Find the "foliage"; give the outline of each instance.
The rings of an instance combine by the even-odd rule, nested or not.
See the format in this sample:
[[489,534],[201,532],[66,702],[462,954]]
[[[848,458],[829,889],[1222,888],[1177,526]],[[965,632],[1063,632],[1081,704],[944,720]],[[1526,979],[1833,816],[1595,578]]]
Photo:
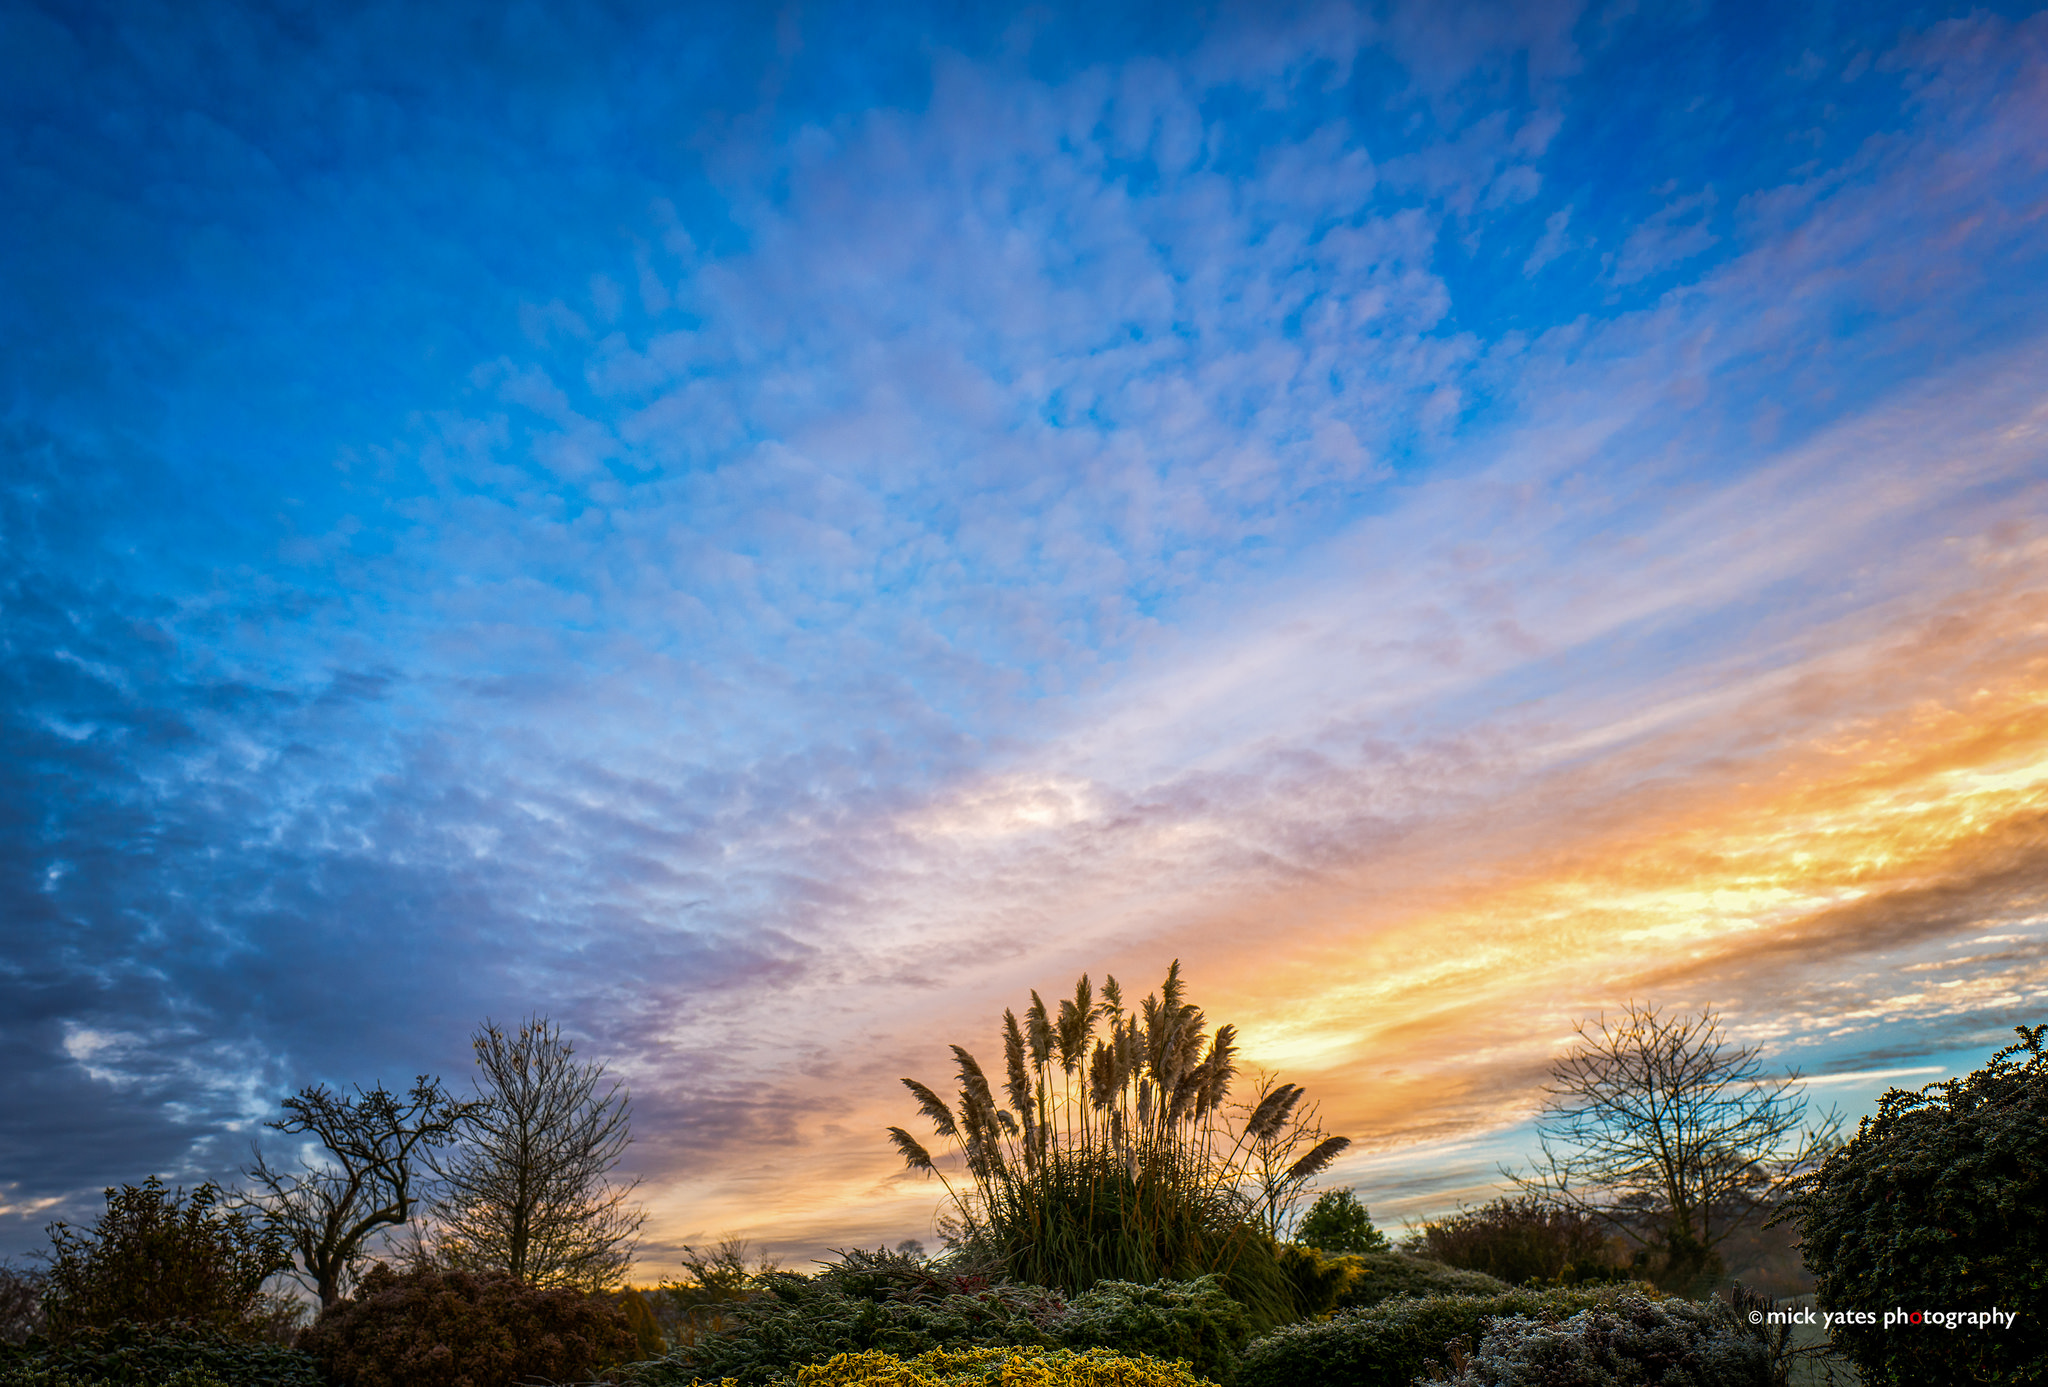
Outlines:
[[1518,1315],[1492,1320],[1481,1336],[1474,1354],[1454,1351],[1451,1369],[1431,1364],[1431,1375],[1417,1387],[1771,1387],[1771,1362],[1762,1344],[1738,1327],[1725,1307],[1680,1300],[1652,1300],[1629,1294],[1604,1307],[1585,1310],[1561,1322]]
[[1105,1280],[1076,1298],[1050,1329],[1058,1342],[1072,1349],[1101,1348],[1165,1360],[1184,1360],[1194,1372],[1218,1382],[1229,1380],[1253,1327],[1244,1307],[1224,1293],[1216,1277],[1204,1277],[1188,1283],[1163,1282],[1147,1285]]
[[78,1233],[61,1221],[49,1229],[54,1247],[43,1300],[49,1334],[60,1339],[120,1322],[155,1323],[182,1321],[225,1335],[260,1337],[277,1309],[262,1292],[264,1279],[290,1265],[282,1238],[240,1210],[221,1210],[222,1190],[208,1182],[194,1189],[188,1198],[152,1177],[142,1185],[106,1190],[107,1209],[90,1233]]
[[294,1274],[316,1295],[323,1309],[344,1295],[363,1256],[367,1239],[381,1228],[401,1226],[413,1217],[417,1201],[415,1164],[421,1150],[446,1142],[469,1109],[448,1099],[437,1080],[421,1075],[408,1095],[401,1098],[379,1087],[348,1097],[317,1084],[282,1100],[286,1116],[265,1125],[287,1135],[316,1137],[328,1156],[294,1171],[275,1170],[260,1152],[245,1173],[259,1189],[255,1202],[286,1239],[299,1260]]
[[1485,1273],[1509,1284],[1548,1282],[1561,1284],[1626,1279],[1603,1223],[1582,1210],[1526,1195],[1502,1198],[1423,1224],[1415,1240],[1417,1250],[1447,1265]]
[[188,1325],[120,1323],[105,1329],[85,1329],[58,1343],[37,1343],[0,1357],[0,1387],[63,1387],[67,1383],[89,1384],[93,1387],[300,1387],[325,1387],[318,1365],[311,1355],[284,1347],[211,1333]]
[[1334,1254],[1391,1251],[1387,1238],[1374,1225],[1366,1207],[1349,1188],[1326,1191],[1313,1202],[1295,1229],[1294,1242]]
[[2048,1294],[2048,1026],[2019,1027],[2020,1042],[2002,1049],[1982,1069],[1911,1092],[1890,1089],[1851,1139],[1801,1182],[1783,1217],[1797,1220],[1808,1264],[1817,1275],[1816,1301],[1824,1310],[2017,1311],[2017,1322],[1998,1330],[1904,1325],[1836,1326],[1832,1340],[1872,1383],[2048,1381],[2048,1327],[2038,1312]]
[[650,1308],[672,1347],[688,1347],[706,1335],[733,1327],[732,1306],[762,1294],[762,1278],[779,1267],[766,1254],[753,1261],[746,1239],[730,1234],[710,1248],[701,1250],[687,1245],[682,1249],[683,1277],[664,1281],[649,1297]]
[[636,1359],[652,1359],[662,1356],[668,1349],[666,1337],[646,1297],[638,1289],[628,1289],[617,1294],[613,1299],[624,1315],[629,1330],[634,1338]]
[[1621,1016],[1576,1024],[1580,1042],[1554,1065],[1538,1130],[1544,1159],[1532,1176],[1507,1172],[1525,1194],[1594,1218],[1643,1246],[1636,1267],[1667,1289],[1696,1288],[1721,1270],[1716,1248],[1736,1228],[1761,1220],[1792,1179],[1830,1143],[1839,1124],[1832,1116],[1816,1131],[1801,1130],[1807,1104],[1795,1075],[1780,1080],[1767,1074],[1759,1049],[1735,1045],[1722,1034],[1715,1013],[1664,1017],[1651,1005],[1629,1002]]
[[656,1387],[681,1387],[699,1379],[731,1378],[750,1387],[782,1379],[803,1365],[821,1363],[839,1354],[878,1351],[909,1358],[938,1348],[1052,1346],[1047,1327],[1067,1309],[1062,1297],[1043,1288],[998,1283],[976,1273],[956,1282],[941,1274],[920,1281],[912,1267],[889,1264],[887,1253],[846,1254],[812,1278],[791,1272],[768,1272],[759,1278],[760,1294],[728,1306],[731,1327],[680,1346],[661,1362],[641,1365],[635,1380]]
[[1357,1255],[1331,1256],[1312,1248],[1287,1243],[1277,1248],[1278,1265],[1289,1282],[1296,1305],[1302,1317],[1320,1315],[1336,1307],[1344,1294],[1351,1286],[1363,1264]]
[[44,1323],[42,1304],[46,1279],[43,1272],[0,1263],[0,1343],[18,1344],[42,1330]]
[[635,1342],[623,1311],[600,1297],[566,1288],[536,1288],[508,1277],[424,1268],[396,1274],[380,1262],[362,1278],[354,1295],[325,1310],[301,1338],[301,1346],[319,1359],[331,1377],[352,1387],[503,1387],[517,1378],[582,1379],[631,1357]]
[[1347,1272],[1346,1280],[1334,1303],[1337,1309],[1353,1309],[1375,1305],[1399,1296],[1494,1295],[1510,1289],[1507,1283],[1480,1272],[1452,1268],[1426,1258],[1397,1252],[1350,1255],[1340,1259]]
[[980,1348],[960,1351],[935,1350],[907,1360],[877,1352],[843,1355],[823,1364],[804,1368],[797,1374],[797,1387],[1198,1387],[1199,1381],[1180,1365],[1099,1350]]
[[1225,1380],[1253,1329],[1244,1307],[1224,1293],[1216,1277],[1142,1285],[1106,1281],[1070,1301],[1056,1290],[1007,1282],[994,1267],[966,1260],[935,1264],[897,1252],[844,1251],[812,1277],[776,1271],[760,1278],[763,1294],[729,1305],[733,1325],[676,1350],[659,1364],[641,1365],[636,1381],[661,1385],[729,1377],[746,1385],[785,1379],[801,1367],[848,1353],[883,1352],[906,1358],[937,1349],[1036,1347],[1098,1348],[1187,1360],[1212,1379]]
[[1553,1321],[1612,1302],[1635,1287],[1504,1289],[1492,1295],[1438,1294],[1425,1297],[1400,1296],[1375,1304],[1340,1311],[1328,1319],[1288,1325],[1252,1342],[1242,1356],[1234,1387],[1408,1387],[1430,1360],[1443,1358],[1451,1342],[1476,1338],[1489,1320],[1516,1314]]
[[576,1063],[572,1046],[546,1018],[533,1018],[512,1034],[487,1021],[472,1039],[479,1067],[478,1100],[464,1112],[457,1128],[461,1143],[450,1157],[429,1157],[444,1192],[435,1209],[440,1223],[436,1259],[450,1268],[507,1275],[536,1286],[600,1290],[616,1285],[631,1260],[633,1243],[645,1215],[628,1202],[637,1182],[620,1185],[610,1179],[630,1139],[628,1096],[619,1082],[606,1083],[603,1063]]
[[1144,1283],[1216,1273],[1260,1323],[1285,1322],[1297,1313],[1270,1239],[1259,1226],[1277,1196],[1315,1176],[1349,1144],[1345,1137],[1324,1138],[1283,1170],[1260,1173],[1255,1156],[1297,1121],[1303,1091],[1291,1084],[1268,1088],[1240,1123],[1228,1122],[1228,1094],[1235,1071],[1235,1028],[1225,1025],[1209,1036],[1203,1011],[1186,1000],[1176,961],[1158,993],[1128,1012],[1115,978],[1106,979],[1099,998],[1085,975],[1054,1011],[1034,992],[1023,1023],[1006,1011],[1003,1032],[1007,1107],[999,1107],[985,1072],[970,1051],[955,1045],[959,1100],[953,1109],[922,1082],[903,1080],[939,1136],[955,1144],[972,1186],[956,1189],[923,1145],[899,1126],[890,1135],[910,1167],[940,1176],[961,1217],[967,1244],[996,1256],[1016,1278],[1078,1293],[1105,1279]]

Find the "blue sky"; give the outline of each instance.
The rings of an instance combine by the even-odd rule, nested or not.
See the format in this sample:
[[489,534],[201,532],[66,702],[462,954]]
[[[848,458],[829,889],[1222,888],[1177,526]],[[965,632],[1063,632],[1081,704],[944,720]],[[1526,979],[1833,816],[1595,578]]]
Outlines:
[[2023,7],[1478,5],[1355,8],[28,5],[0,5],[0,479],[0,930],[0,1251],[27,1248],[111,1181],[229,1172],[278,1097],[298,1084],[462,1075],[479,1020],[547,1010],[633,1082],[655,1249],[736,1229],[790,1250],[927,1228],[931,1201],[878,1142],[900,1072],[926,1072],[1031,987],[1186,958],[1199,998],[1244,1024],[1253,1056],[1320,1084],[1370,1200],[1414,1211],[1478,1189],[1480,1166],[1375,1193],[1370,1171],[1519,1132],[1546,1054],[1574,1018],[1631,995],[1723,1008],[1742,1034],[1869,1100],[1864,1076],[1967,1063],[2041,1008],[2043,419],[2048,24]]

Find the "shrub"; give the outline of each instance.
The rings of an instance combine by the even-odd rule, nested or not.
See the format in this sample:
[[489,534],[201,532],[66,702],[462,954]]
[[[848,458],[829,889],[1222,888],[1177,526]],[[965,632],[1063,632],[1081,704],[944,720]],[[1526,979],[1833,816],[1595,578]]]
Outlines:
[[1422,1298],[1403,1296],[1365,1307],[1340,1311],[1328,1320],[1290,1325],[1252,1342],[1242,1355],[1234,1387],[1407,1387],[1431,1360],[1443,1359],[1451,1342],[1477,1338],[1489,1320],[1518,1315],[1553,1321],[1613,1302],[1636,1286],[1556,1289],[1505,1289],[1493,1295],[1435,1294]]
[[661,1327],[646,1297],[637,1289],[629,1289],[615,1295],[614,1300],[624,1314],[627,1326],[635,1340],[635,1356],[642,1359],[652,1359],[660,1356],[666,1351],[667,1343]]
[[1588,1214],[1528,1195],[1497,1200],[1423,1224],[1417,1243],[1421,1252],[1449,1266],[1479,1271],[1510,1284],[1548,1282],[1560,1284],[1627,1279],[1615,1256],[1603,1226]]
[[1441,1295],[1493,1296],[1509,1289],[1509,1284],[1483,1273],[1449,1267],[1427,1258],[1405,1253],[1389,1252],[1349,1256],[1339,1259],[1346,1270],[1346,1280],[1335,1301],[1336,1309],[1364,1308],[1400,1296],[1422,1297]]
[[1199,1387],[1199,1381],[1181,1366],[1142,1356],[1127,1356],[1100,1349],[1084,1351],[1032,1348],[1013,1349],[985,1348],[960,1351],[936,1350],[908,1360],[877,1352],[839,1356],[824,1364],[803,1368],[797,1375],[797,1387]]
[[211,1333],[191,1326],[129,1324],[79,1331],[61,1342],[41,1343],[12,1350],[0,1363],[0,1387],[62,1387],[66,1381],[155,1387],[174,1382],[179,1387],[325,1387],[319,1367],[312,1355],[284,1347]]
[[1724,1308],[1682,1300],[1651,1300],[1628,1294],[1605,1307],[1585,1310],[1559,1323],[1518,1315],[1491,1321],[1469,1358],[1460,1352],[1454,1370],[1431,1366],[1432,1375],[1417,1387],[1772,1387],[1771,1360],[1762,1343],[1735,1324]]
[[1195,1373],[1219,1382],[1229,1381],[1251,1332],[1251,1322],[1243,1306],[1225,1294],[1215,1276],[1188,1282],[1161,1282],[1148,1285],[1110,1281],[1102,1282],[1073,1300],[1065,1315],[1054,1323],[1051,1331],[1061,1344],[1074,1349],[1100,1348],[1165,1360],[1184,1360]]
[[1816,1301],[1822,1309],[1871,1311],[2018,1312],[2018,1321],[2000,1329],[1840,1326],[1832,1330],[1833,1343],[1871,1381],[2016,1383],[2048,1381],[2048,1325],[2037,1310],[2048,1298],[2048,1026],[2020,1027],[2021,1042],[2000,1050],[1984,1068],[1916,1091],[1889,1090],[1851,1139],[1800,1184],[1784,1215],[1797,1220],[1807,1265],[1817,1274]]
[[1296,1228],[1295,1241],[1301,1245],[1333,1254],[1358,1254],[1390,1251],[1391,1247],[1383,1233],[1375,1227],[1365,1206],[1349,1188],[1325,1191],[1312,1203]]
[[623,1311],[600,1297],[567,1288],[538,1289],[506,1277],[423,1268],[399,1274],[379,1263],[363,1278],[353,1296],[326,1309],[301,1338],[301,1346],[318,1358],[333,1378],[352,1387],[504,1387],[517,1378],[582,1379],[631,1357],[635,1342]]
[[785,1378],[801,1366],[821,1363],[836,1356],[877,1351],[906,1358],[943,1348],[1051,1346],[1053,1341],[1044,1326],[1065,1312],[1064,1299],[1044,1288],[994,1284],[969,1294],[943,1284],[913,1288],[866,1265],[840,1265],[813,1277],[773,1271],[758,1278],[764,1294],[725,1307],[734,1323],[637,1370],[635,1380],[656,1387],[682,1387],[698,1379],[728,1378],[752,1387]]
[[188,1198],[152,1177],[142,1185],[106,1190],[107,1209],[92,1230],[80,1234],[61,1221],[50,1228],[54,1248],[43,1300],[48,1333],[57,1339],[118,1323],[187,1323],[221,1334],[253,1338],[263,1336],[278,1307],[260,1290],[266,1277],[291,1265],[282,1239],[241,1212],[218,1209],[224,1192],[210,1183],[197,1187]]

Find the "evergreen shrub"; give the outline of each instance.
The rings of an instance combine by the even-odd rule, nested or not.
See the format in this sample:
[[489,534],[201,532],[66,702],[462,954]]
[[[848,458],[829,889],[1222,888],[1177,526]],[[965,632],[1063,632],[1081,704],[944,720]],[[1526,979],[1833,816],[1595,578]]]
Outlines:
[[1761,1341],[1735,1323],[1726,1307],[1675,1299],[1655,1300],[1629,1294],[1602,1308],[1584,1310],[1560,1322],[1520,1315],[1491,1320],[1470,1356],[1455,1350],[1452,1369],[1432,1365],[1430,1378],[1418,1381],[1418,1387],[1773,1387],[1772,1359]]
[[959,1351],[937,1350],[906,1360],[877,1352],[838,1356],[826,1363],[802,1368],[796,1376],[797,1387],[1201,1387],[1201,1381],[1181,1365],[1099,1349],[990,1348]]
[[538,1289],[507,1277],[425,1268],[399,1274],[381,1264],[371,1268],[352,1297],[329,1307],[301,1337],[300,1346],[320,1360],[330,1377],[347,1387],[504,1387],[518,1378],[579,1381],[630,1359],[636,1344],[624,1312],[604,1298],[568,1288]]
[[[1831,1341],[1871,1383],[2041,1383],[2048,1375],[2048,1226],[2048,1025],[2018,1028],[2021,1041],[1998,1052],[1983,1069],[1912,1092],[1891,1089],[1854,1135],[1803,1182],[1787,1208],[1799,1229],[1806,1265],[1816,1274],[1816,1302],[1823,1310],[1875,1312],[1877,1324],[1834,1327]],[[1998,1328],[1883,1324],[1885,1311],[1989,1313],[2017,1312],[2017,1322]]]
[[0,1349],[0,1387],[64,1387],[68,1381],[96,1387],[266,1387],[324,1387],[325,1380],[315,1359],[309,1354],[281,1346],[218,1334],[189,1325],[120,1323],[103,1329],[82,1330],[59,1342],[38,1341]]
[[1075,1349],[1099,1348],[1162,1360],[1183,1360],[1197,1374],[1218,1382],[1230,1381],[1240,1355],[1251,1335],[1252,1325],[1245,1307],[1227,1295],[1214,1275],[1187,1282],[1136,1283],[1104,1281],[1074,1299],[1065,1314],[1049,1327],[1059,1344]]
[[1444,1359],[1452,1342],[1476,1340],[1490,1320],[1518,1315],[1546,1321],[1562,1320],[1579,1312],[1611,1304],[1625,1294],[1647,1290],[1638,1286],[1604,1286],[1587,1288],[1505,1289],[1491,1295],[1433,1294],[1422,1297],[1400,1296],[1371,1305],[1339,1311],[1327,1320],[1288,1325],[1250,1343],[1241,1357],[1234,1387],[1408,1387],[1430,1362]]
[[757,1279],[763,1294],[726,1306],[732,1327],[678,1347],[665,1358],[636,1366],[635,1380],[649,1387],[683,1387],[696,1380],[730,1379],[743,1387],[763,1387],[839,1355],[881,1352],[905,1360],[937,1350],[988,1348],[1101,1349],[1184,1361],[1213,1381],[1227,1381],[1254,1327],[1244,1306],[1224,1292],[1218,1277],[1141,1284],[1106,1281],[1070,1300],[1056,1290],[1004,1281],[987,1267],[936,1265],[886,1252],[847,1252],[813,1276],[771,1271]]
[[1506,1282],[1480,1272],[1449,1267],[1432,1259],[1407,1253],[1389,1252],[1352,1255],[1340,1259],[1346,1271],[1346,1278],[1333,1303],[1338,1310],[1368,1307],[1399,1296],[1422,1297],[1444,1295],[1489,1296],[1511,1289]]

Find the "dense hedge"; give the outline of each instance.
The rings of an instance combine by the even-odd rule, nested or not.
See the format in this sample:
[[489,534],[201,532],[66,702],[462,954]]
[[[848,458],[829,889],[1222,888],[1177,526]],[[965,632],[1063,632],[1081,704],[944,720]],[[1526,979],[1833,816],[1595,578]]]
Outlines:
[[664,1359],[636,1366],[634,1379],[648,1387],[683,1387],[695,1380],[730,1379],[744,1387],[761,1387],[838,1355],[880,1352],[907,1360],[935,1350],[983,1348],[1098,1348],[1184,1361],[1214,1381],[1226,1381],[1253,1329],[1246,1308],[1223,1292],[1217,1277],[1142,1285],[1107,1280],[1069,1301],[1057,1291],[1002,1281],[990,1272],[935,1267],[886,1253],[850,1253],[813,1276],[776,1272],[760,1278],[761,1294],[725,1307],[733,1326],[680,1348]]
[[313,1356],[293,1349],[226,1336],[183,1325],[140,1325],[123,1323],[104,1329],[79,1331],[61,1344],[35,1343],[25,1346],[0,1346],[0,1387],[61,1387],[68,1381],[138,1387],[158,1387],[174,1383],[179,1387],[323,1387],[324,1379]]
[[[1916,1091],[1889,1090],[1852,1140],[1831,1154],[1791,1201],[1807,1266],[1816,1274],[1816,1301],[1823,1310],[1874,1313],[1877,1324],[1836,1326],[1831,1339],[1871,1383],[2042,1383],[2048,1375],[2048,1235],[2048,1026],[2018,1028],[2022,1041],[1999,1052],[1982,1070]],[[1884,1325],[1886,1311],[1980,1314],[2017,1312],[2017,1322],[1999,1326]]]
[[1773,1387],[1772,1361],[1761,1340],[1736,1324],[1726,1307],[1675,1299],[1653,1300],[1630,1294],[1603,1308],[1586,1310],[1560,1322],[1517,1316],[1493,1320],[1469,1357],[1453,1370],[1440,1369],[1417,1387]]
[[1061,1345],[1076,1349],[1102,1348],[1126,1354],[1185,1361],[1194,1372],[1218,1382],[1229,1380],[1252,1331],[1247,1309],[1226,1295],[1213,1275],[1190,1282],[1162,1282],[1149,1285],[1106,1281],[1077,1297],[1049,1330]]
[[1181,1365],[1141,1356],[1124,1355],[1104,1350],[978,1348],[960,1351],[937,1350],[906,1360],[878,1352],[838,1356],[824,1364],[805,1367],[796,1374],[797,1387],[1202,1387],[1202,1382]]
[[1446,1294],[1421,1298],[1399,1297],[1372,1305],[1340,1311],[1327,1320],[1286,1326],[1252,1342],[1243,1353],[1234,1387],[1408,1387],[1431,1361],[1442,1361],[1452,1341],[1476,1340],[1489,1320],[1518,1315],[1540,1320],[1562,1320],[1581,1311],[1608,1305],[1644,1287],[1607,1286],[1547,1290],[1507,1289],[1491,1295]]
[[877,1351],[908,1359],[941,1348],[1053,1344],[1040,1322],[1064,1311],[1064,1301],[1038,1288],[993,1287],[972,1294],[942,1293],[917,1298],[855,1293],[830,1277],[771,1271],[761,1278],[762,1295],[730,1307],[733,1326],[676,1350],[666,1358],[638,1366],[635,1380],[650,1387],[684,1387],[696,1380],[732,1379],[746,1387],[758,1387],[787,1376],[803,1365],[821,1363],[837,1355]]
[[1387,1252],[1349,1255],[1337,1260],[1346,1268],[1346,1277],[1333,1305],[1338,1310],[1369,1307],[1398,1296],[1423,1297],[1445,1295],[1487,1296],[1499,1294],[1511,1288],[1507,1283],[1477,1271],[1457,1269],[1431,1259],[1405,1253]]
[[519,1377],[567,1381],[591,1378],[598,1370],[630,1360],[635,1344],[623,1310],[599,1297],[567,1289],[537,1289],[510,1278],[423,1269],[399,1274],[380,1264],[364,1277],[353,1297],[329,1307],[300,1339],[301,1346],[320,1360],[329,1375],[346,1387],[504,1387]]

